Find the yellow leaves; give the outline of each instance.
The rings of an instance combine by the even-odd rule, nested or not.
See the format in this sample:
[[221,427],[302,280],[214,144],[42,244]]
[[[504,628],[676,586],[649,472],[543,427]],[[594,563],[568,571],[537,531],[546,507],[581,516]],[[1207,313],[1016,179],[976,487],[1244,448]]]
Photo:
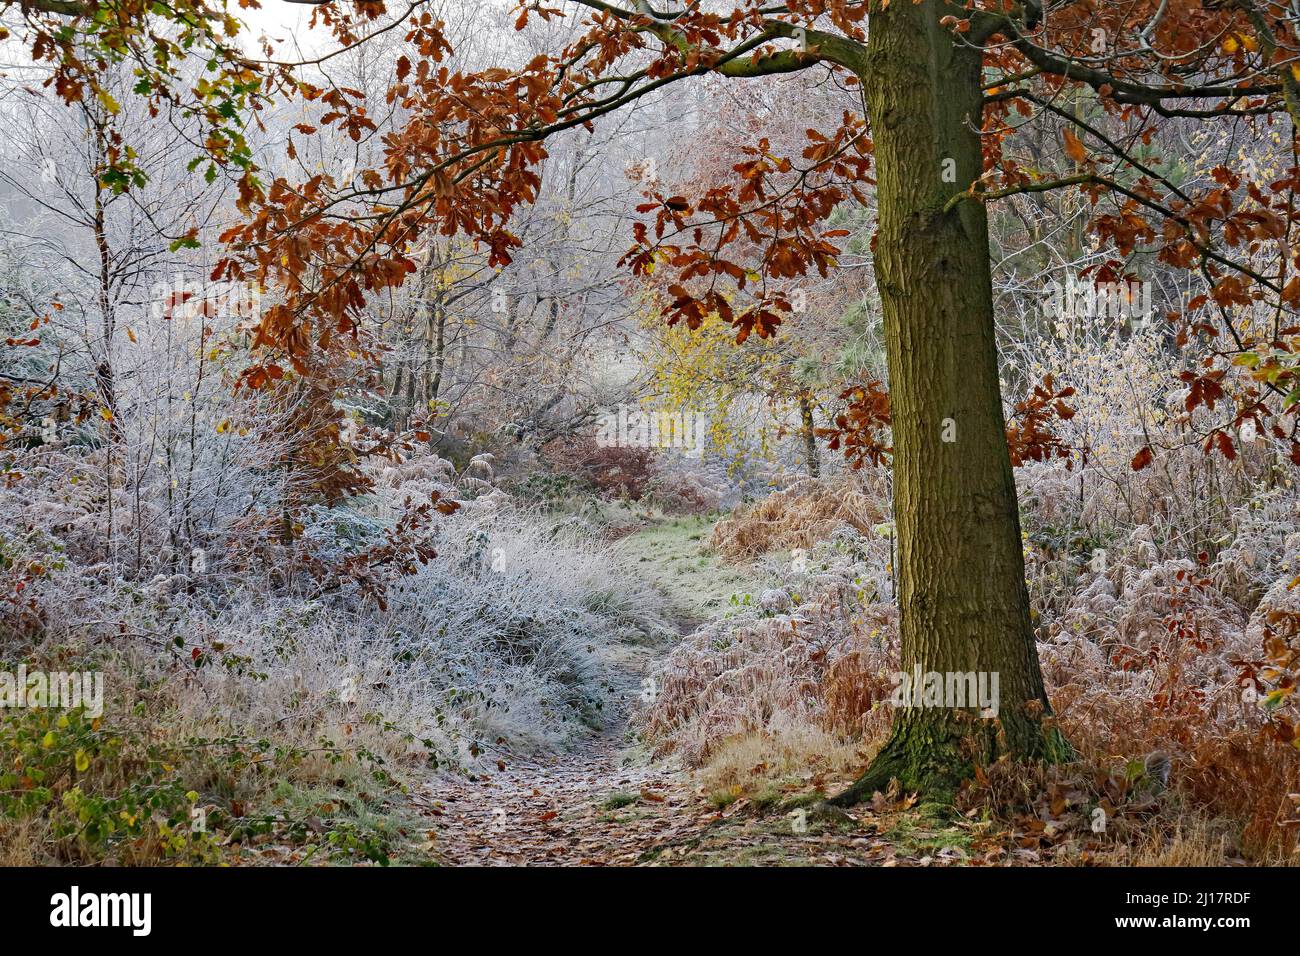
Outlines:
[[110,408],[105,407],[100,409],[100,415],[103,420],[110,422],[114,420],[114,415]]
[[101,87],[96,92],[96,97],[103,107],[112,115],[117,115],[120,110],[120,105],[109,92]]
[[52,729],[46,733],[42,739],[41,746],[45,749],[50,749],[54,747],[58,739],[56,735]]
[[[438,832],[433,829],[425,831],[425,839],[421,846],[425,852],[431,852],[436,848],[438,837]],[[526,7],[520,18],[527,18],[527,10]]]
[[1227,35],[1224,40],[1222,46],[1225,53],[1232,54],[1242,49],[1251,52],[1257,51],[1259,47],[1258,40],[1253,36],[1238,32]]
[[224,434],[230,431],[231,427],[231,423],[227,418],[217,425],[216,430],[218,434]]
[[78,772],[83,773],[87,771],[90,765],[90,755],[83,749],[77,749],[75,756],[75,767]]

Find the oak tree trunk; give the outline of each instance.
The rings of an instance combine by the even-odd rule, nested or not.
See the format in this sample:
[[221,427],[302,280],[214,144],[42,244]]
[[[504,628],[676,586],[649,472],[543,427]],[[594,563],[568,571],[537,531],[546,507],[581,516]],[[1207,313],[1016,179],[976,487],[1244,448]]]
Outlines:
[[1015,487],[1006,443],[998,374],[986,216],[980,203],[966,201],[945,212],[948,199],[969,187],[981,172],[981,53],[954,43],[952,34],[938,24],[945,8],[934,0],[895,3],[871,14],[865,67],[861,73],[875,147],[879,217],[875,270],[883,307],[893,424],[895,517],[898,531],[898,590],[903,671],[997,673],[999,694],[998,717],[982,718],[978,707],[904,706],[896,712],[892,735],[861,779],[836,802],[851,803],[897,779],[905,789],[949,797],[974,764],[1005,754],[1042,759],[1062,755],[1064,746],[1051,724],[1030,619]]

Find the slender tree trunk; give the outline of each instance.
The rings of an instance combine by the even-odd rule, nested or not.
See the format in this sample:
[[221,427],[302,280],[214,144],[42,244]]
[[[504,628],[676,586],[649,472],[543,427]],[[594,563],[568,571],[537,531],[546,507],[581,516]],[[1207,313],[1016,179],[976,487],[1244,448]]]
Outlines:
[[394,364],[394,381],[391,392],[390,404],[393,409],[393,426],[395,430],[400,431],[405,429],[408,423],[400,404],[403,388],[403,376],[405,368],[403,361],[399,358]]
[[[113,273],[111,252],[107,232],[104,190],[97,180],[94,193],[93,220],[93,231],[99,267],[97,286],[97,297],[101,320],[100,339],[101,358],[96,367],[97,386],[104,406],[113,416],[109,421],[109,432],[114,442],[121,439],[121,427],[116,418],[116,388],[113,364],[113,341],[115,333],[115,312],[112,290]],[[101,154],[104,149],[101,138]]]
[[798,399],[802,425],[802,431],[805,445],[807,470],[810,477],[817,478],[820,474],[820,458],[816,438],[814,416],[814,407],[810,395],[806,392],[802,392]]
[[446,311],[440,299],[434,303],[435,315],[435,337],[433,363],[433,372],[429,387],[429,396],[430,402],[436,402],[440,394],[446,359]]
[[903,671],[950,673],[981,672],[998,675],[998,717],[983,718],[978,707],[902,706],[897,713],[891,737],[862,778],[836,801],[849,804],[896,779],[907,789],[948,797],[973,765],[1004,753],[1033,758],[1061,754],[1061,738],[1041,721],[1049,713],[1031,625],[1015,489],[1006,441],[998,376],[986,218],[981,204],[968,201],[945,213],[947,199],[970,186],[982,169],[980,136],[981,53],[954,45],[951,33],[938,25],[945,8],[935,1],[895,3],[871,14],[866,68],[862,73],[877,162],[879,221],[875,268],[883,306],[893,424],[895,517],[898,530],[898,581]]
[[411,354],[408,360],[408,364],[406,380],[406,391],[404,403],[405,413],[404,427],[408,426],[413,417],[416,398],[416,373],[418,364],[415,349],[415,343],[411,343]]
[[[122,443],[123,434],[116,397],[116,380],[113,362],[113,342],[115,331],[115,314],[112,293],[112,256],[107,233],[104,189],[97,177],[95,185],[93,213],[93,232],[99,264],[97,297],[101,316],[101,358],[95,367],[96,386],[108,420],[108,440],[105,450],[106,536],[106,553],[111,564],[116,566],[114,496],[115,452]],[[106,148],[101,129],[94,126],[99,157],[105,156]]]

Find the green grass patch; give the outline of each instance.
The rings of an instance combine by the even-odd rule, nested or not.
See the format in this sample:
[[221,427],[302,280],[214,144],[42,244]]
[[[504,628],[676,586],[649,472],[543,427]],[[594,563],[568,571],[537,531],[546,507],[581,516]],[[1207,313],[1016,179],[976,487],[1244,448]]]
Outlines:
[[707,541],[718,516],[688,516],[661,519],[622,540],[621,545],[653,583],[668,596],[677,610],[693,619],[702,620],[716,615],[728,609],[733,594],[754,589],[752,577],[743,570],[722,564],[707,548]]
[[636,803],[639,799],[639,795],[626,792],[616,792],[605,799],[601,805],[602,809],[609,811],[615,811]]

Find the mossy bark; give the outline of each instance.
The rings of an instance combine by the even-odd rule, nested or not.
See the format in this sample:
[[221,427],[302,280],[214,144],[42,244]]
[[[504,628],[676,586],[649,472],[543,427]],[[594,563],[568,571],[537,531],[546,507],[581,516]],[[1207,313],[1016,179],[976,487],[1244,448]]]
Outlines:
[[942,799],[950,796],[975,763],[1006,755],[1047,759],[1063,753],[1063,744],[1052,728],[1030,618],[1015,487],[1006,443],[998,371],[986,216],[981,203],[966,200],[945,211],[951,197],[969,188],[981,172],[981,56],[938,23],[950,9],[934,1],[893,3],[871,14],[866,58],[861,74],[875,147],[879,215],[874,267],[883,307],[893,422],[895,516],[898,532],[897,570],[903,668],[908,671],[998,673],[999,717],[987,720],[971,709],[904,707],[898,711],[891,737],[864,776],[836,801],[848,804],[897,779],[904,788]]

